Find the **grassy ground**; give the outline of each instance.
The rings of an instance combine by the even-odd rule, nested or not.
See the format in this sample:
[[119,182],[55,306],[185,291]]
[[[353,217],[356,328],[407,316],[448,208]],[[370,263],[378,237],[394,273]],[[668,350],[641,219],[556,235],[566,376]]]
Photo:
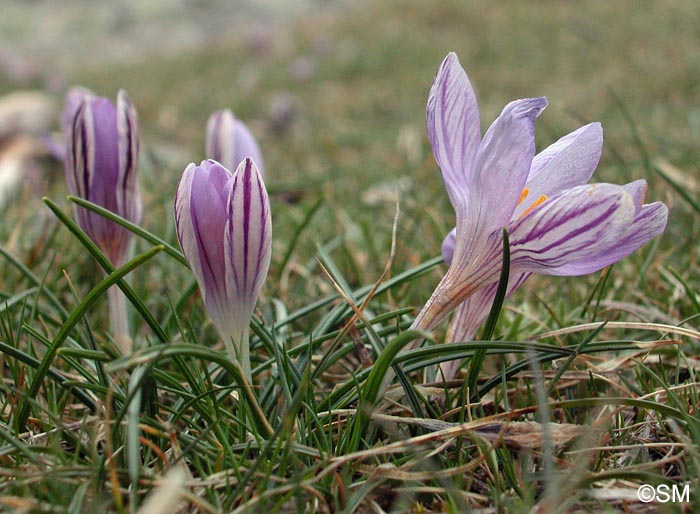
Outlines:
[[[700,504],[700,425],[697,420],[698,276],[700,93],[700,35],[697,2],[485,2],[389,0],[346,7],[326,6],[294,23],[221,36],[205,48],[130,64],[61,69],[66,78],[108,96],[125,87],[140,112],[143,146],[144,230],[175,245],[172,203],[175,185],[186,164],[203,158],[204,123],[212,110],[230,106],[253,129],[263,149],[273,206],[274,256],[254,327],[254,401],[238,388],[188,272],[175,255],[162,251],[132,271],[129,280],[141,305],[132,312],[139,352],[131,359],[117,359],[109,337],[104,294],[88,304],[102,273],[90,254],[31,190],[3,214],[0,327],[3,371],[0,428],[0,510],[23,512],[161,512],[146,503],[150,494],[179,499],[172,512],[444,512],[587,512],[695,512]],[[551,105],[538,122],[538,148],[588,121],[602,121],[607,143],[595,180],[621,183],[644,177],[649,183],[648,201],[664,200],[671,210],[667,233],[609,270],[582,278],[536,277],[506,303],[479,377],[479,403],[470,403],[461,382],[426,390],[419,371],[433,368],[436,351],[413,352],[404,362],[411,395],[395,390],[366,417],[376,389],[367,373],[380,373],[379,349],[400,336],[445,270],[434,258],[454,219],[425,135],[424,116],[428,90],[442,57],[455,50],[477,89],[483,124],[490,123],[506,102],[519,97],[546,95]],[[690,483],[690,504],[642,505],[635,494],[640,483]],[[396,187],[400,189],[396,253],[382,287],[363,313],[372,324],[355,323],[348,299],[360,304],[389,259]],[[69,213],[60,166],[52,165],[45,183],[48,196]],[[319,265],[319,260],[346,293],[342,299]],[[477,343],[454,349],[470,359]],[[138,237],[136,255],[154,246]],[[610,320],[602,331],[590,322]],[[3,91],[14,85],[1,79]]]

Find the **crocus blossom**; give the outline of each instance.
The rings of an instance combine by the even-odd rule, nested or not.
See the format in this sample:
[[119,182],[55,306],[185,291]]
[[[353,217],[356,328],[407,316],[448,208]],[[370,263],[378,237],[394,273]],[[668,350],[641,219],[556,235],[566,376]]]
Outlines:
[[[68,93],[63,121],[67,139],[65,166],[68,189],[71,194],[101,206],[134,223],[138,223],[141,218],[141,200],[137,174],[139,147],[137,112],[124,90],[118,92],[116,107],[107,99],[93,95],[90,91],[80,88],[74,88]],[[122,265],[126,260],[131,233],[115,223],[80,206],[75,206],[74,211],[76,222],[97,245],[115,267]],[[114,286],[108,290],[112,335],[123,352],[128,353],[132,348],[125,299],[118,287]]]
[[247,157],[232,175],[224,166],[213,160],[205,160],[198,167],[193,163],[186,168],[177,187],[174,208],[178,239],[204,297],[205,305],[221,337],[231,358],[239,361],[246,376],[251,379],[248,343],[250,322],[259,293],[267,274],[271,256],[271,221],[269,199],[261,176],[253,160]]
[[230,170],[235,169],[244,158],[251,157],[255,163],[260,174],[264,177],[264,169],[261,151],[253,135],[243,122],[235,117],[231,110],[227,109],[214,112],[208,120],[206,130],[206,157],[217,161]]
[[[475,328],[484,321],[494,297],[502,263],[502,228],[507,228],[510,244],[510,275],[507,294],[511,294],[533,273],[569,276],[591,273],[613,263],[629,254],[665,229],[668,208],[662,203],[643,204],[646,185],[642,179],[626,185],[587,184],[598,163],[602,146],[602,129],[598,123],[589,124],[567,135],[535,156],[534,121],[548,104],[545,98],[522,99],[509,103],[482,138],[476,97],[470,83],[455,54],[451,53],[443,61],[430,92],[427,110],[427,128],[430,142],[456,216],[456,226],[443,243],[443,254],[449,265],[447,272],[417,317],[412,328],[430,330],[451,312],[458,309],[447,340],[460,341],[473,337]],[[446,378],[451,378],[455,368],[448,366],[442,368]]]
[[[123,90],[118,93],[116,107],[108,99],[95,96],[84,90],[73,97],[69,96],[66,111],[73,110],[67,134],[66,175],[69,190],[71,194],[99,205],[134,223],[138,223],[141,218],[141,201],[137,173],[139,146],[137,113],[127,95]],[[131,234],[128,230],[82,207],[75,206],[75,216],[78,224],[102,250],[115,267],[124,263]]]

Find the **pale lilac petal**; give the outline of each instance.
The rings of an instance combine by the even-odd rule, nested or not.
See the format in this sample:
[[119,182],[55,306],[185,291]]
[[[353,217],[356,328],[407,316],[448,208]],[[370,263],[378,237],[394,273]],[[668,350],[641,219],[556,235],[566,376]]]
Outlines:
[[624,185],[622,187],[633,197],[635,206],[637,210],[641,209],[646,195],[647,188],[647,184],[644,179],[640,179]]
[[576,187],[550,199],[526,216],[512,224],[508,229],[511,247],[511,272],[516,273],[530,272],[559,275],[567,264],[593,258],[599,255],[624,236],[634,217],[635,209],[632,196],[620,186],[609,184],[594,184]]
[[480,141],[480,125],[479,112],[475,94],[467,76],[454,53],[449,53],[442,63],[430,91],[427,108],[426,121],[428,135],[434,156],[440,168],[449,197],[456,211],[462,208],[472,181],[471,175]]
[[177,235],[180,246],[187,261],[189,262],[191,270],[195,276],[197,282],[202,290],[202,294],[206,297],[206,283],[204,276],[203,267],[204,263],[199,249],[198,234],[195,232],[191,206],[192,190],[192,185],[194,180],[197,167],[194,163],[190,163],[184,171],[177,185],[174,201],[174,212]]
[[635,214],[634,220],[624,233],[610,246],[597,255],[569,263],[556,269],[556,275],[573,276],[582,275],[594,272],[612,264],[629,255],[645,244],[651,239],[663,233],[667,222],[668,210],[664,203],[657,202],[652,204],[642,206]]
[[227,220],[225,230],[224,250],[226,262],[225,280],[230,302],[236,306],[236,312],[231,313],[234,324],[234,330],[243,331],[249,324],[259,292],[267,275],[271,256],[271,220],[269,198],[261,177],[254,162],[249,157],[240,164],[233,177],[233,183],[227,205]]
[[561,138],[534,157],[526,184],[529,191],[528,197],[516,208],[513,214],[513,219],[517,219],[528,207],[542,195],[553,196],[565,190],[587,183],[596,168],[600,158],[603,142],[603,132],[600,123],[591,123]]
[[183,174],[178,185],[175,198],[175,219],[179,243],[201,290],[207,307],[217,328],[221,331],[229,314],[225,280],[226,266],[222,241],[226,222],[226,206],[231,177],[230,172],[214,161],[203,161],[199,167],[191,163]]
[[[518,100],[508,104],[486,133],[477,154],[472,187],[469,198],[469,225],[476,228],[479,232],[488,234],[505,226],[510,222],[528,176],[535,150],[534,133],[534,120],[547,107],[547,99],[539,98]],[[458,219],[458,232],[462,238],[462,230]]]
[[206,135],[206,149],[207,157],[216,160],[229,169],[236,169],[241,162],[247,157],[252,158],[256,164],[260,173],[264,176],[262,154],[256,140],[246,125],[236,118],[230,110],[226,109],[212,114],[207,122]]
[[444,239],[441,247],[441,251],[444,261],[448,266],[451,265],[456,245],[456,228],[453,228]]
[[118,183],[116,188],[117,212],[123,217],[135,224],[140,223],[142,207],[139,186],[137,175],[139,152],[138,123],[138,115],[125,90],[120,90],[117,97],[117,107],[118,167]]
[[595,122],[584,126],[562,137],[539,153],[534,157],[528,179],[528,188],[535,179],[539,179],[538,183],[553,182],[560,185],[553,189],[557,191],[584,184],[590,179],[599,161],[603,143],[603,131],[600,123]]

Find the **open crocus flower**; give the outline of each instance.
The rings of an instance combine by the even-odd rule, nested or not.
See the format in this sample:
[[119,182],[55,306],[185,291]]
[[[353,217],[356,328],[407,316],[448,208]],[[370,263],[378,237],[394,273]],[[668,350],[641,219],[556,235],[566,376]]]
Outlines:
[[[76,90],[75,97],[69,96],[67,110],[73,110],[67,133],[66,176],[69,190],[71,194],[99,205],[134,223],[139,223],[141,216],[141,200],[137,174],[139,146],[137,113],[124,90],[118,93],[116,108],[108,99],[94,96],[85,90]],[[78,224],[102,250],[115,267],[124,263],[131,235],[129,231],[97,214],[76,205],[75,216]]]
[[259,172],[264,178],[264,169],[261,151],[253,135],[243,122],[237,119],[230,110],[226,109],[213,113],[208,120],[206,130],[206,156],[219,162],[228,169],[234,169],[245,157],[251,157],[256,164]]
[[179,243],[202,292],[206,307],[225,344],[230,357],[239,361],[248,381],[251,377],[248,342],[250,322],[259,293],[267,274],[271,256],[271,221],[269,199],[261,175],[252,159],[246,158],[232,175],[225,167],[213,160],[204,160],[199,167],[192,163],[186,168],[177,187],[174,208]]
[[[430,330],[451,312],[460,307],[447,340],[465,340],[486,317],[494,297],[502,263],[502,228],[507,228],[510,244],[510,276],[507,294],[511,294],[532,273],[572,276],[594,272],[624,257],[664,230],[667,218],[667,207],[661,203],[643,205],[646,183],[641,180],[622,186],[610,184],[586,184],[598,163],[602,145],[602,129],[598,123],[587,125],[566,136],[535,156],[534,121],[548,104],[545,98],[522,99],[509,103],[482,138],[480,132],[479,112],[474,91],[455,54],[450,53],[442,63],[430,93],[427,111],[427,128],[430,142],[456,216],[456,227],[443,244],[443,254],[450,267],[413,324],[414,329]],[[446,379],[454,372],[447,367]]]

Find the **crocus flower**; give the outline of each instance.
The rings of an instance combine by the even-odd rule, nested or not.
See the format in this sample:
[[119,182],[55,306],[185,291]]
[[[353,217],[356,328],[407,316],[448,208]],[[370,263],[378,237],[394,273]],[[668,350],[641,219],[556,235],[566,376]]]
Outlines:
[[225,167],[213,160],[204,160],[199,167],[192,163],[186,168],[177,187],[174,209],[179,243],[202,292],[207,310],[224,342],[231,358],[239,361],[246,376],[250,380],[250,368],[248,342],[250,322],[259,293],[268,271],[271,254],[271,221],[269,199],[261,176],[253,160],[247,157],[232,175]]
[[[535,156],[534,121],[548,104],[545,98],[522,99],[509,103],[482,138],[475,94],[455,54],[451,53],[443,61],[429,95],[427,111],[427,130],[435,158],[440,168],[449,198],[456,212],[456,227],[443,244],[443,254],[449,265],[447,272],[417,317],[412,328],[430,330],[455,309],[459,308],[448,340],[468,340],[487,314],[494,297],[502,263],[502,228],[507,228],[510,244],[510,275],[507,294],[511,294],[533,273],[568,276],[591,273],[623,258],[665,229],[668,208],[662,203],[643,204],[646,185],[642,179],[623,186],[610,184],[586,184],[597,166],[602,146],[602,128],[596,123],[587,125],[566,136]],[[455,370],[448,366],[445,375],[449,379]]]
[[219,162],[228,169],[234,169],[247,157],[251,157],[256,164],[260,175],[265,176],[261,151],[253,135],[243,122],[237,119],[230,110],[226,109],[213,113],[208,120],[206,130],[206,151],[207,157]]
[[[119,90],[116,106],[107,99],[95,96],[85,89],[74,89],[68,94],[64,116],[67,140],[65,166],[69,192],[73,195],[88,200],[109,210],[134,223],[138,223],[141,218],[141,201],[137,173],[139,146],[137,113],[126,93]],[[76,205],[74,211],[76,222],[97,245],[115,267],[122,265],[126,260],[131,233],[114,222]],[[131,346],[125,297],[116,286],[108,290],[111,330],[113,336],[123,353],[129,353]]]
[[[138,223],[141,218],[141,201],[137,175],[137,168],[139,148],[137,113],[127,95],[123,90],[118,93],[116,107],[108,99],[94,96],[85,90],[79,91],[74,98],[69,95],[66,111],[73,110],[67,135],[66,176],[69,190],[72,195],[88,200],[109,210],[134,223]],[[114,266],[124,264],[131,232],[110,221],[81,207],[75,206],[75,216],[78,224],[102,250]]]

